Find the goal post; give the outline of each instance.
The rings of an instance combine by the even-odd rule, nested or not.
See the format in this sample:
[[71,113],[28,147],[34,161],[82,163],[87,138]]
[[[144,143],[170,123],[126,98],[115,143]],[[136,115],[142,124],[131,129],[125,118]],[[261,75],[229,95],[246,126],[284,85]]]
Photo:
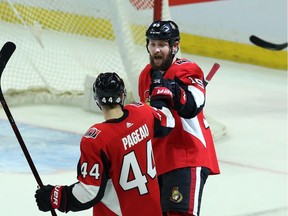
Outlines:
[[159,16],[163,19],[170,19],[168,0],[88,0],[84,1],[78,0],[59,0],[55,1],[35,0],[5,0],[0,2],[0,22],[1,30],[0,39],[1,45],[10,40],[18,46],[7,68],[2,81],[3,91],[8,103],[14,105],[29,103],[37,103],[66,104],[81,106],[88,99],[84,97],[85,81],[89,77],[94,80],[99,73],[109,71],[115,71],[123,78],[129,95],[127,103],[138,98],[137,89],[138,76],[141,70],[149,61],[145,46],[145,31],[154,19]]

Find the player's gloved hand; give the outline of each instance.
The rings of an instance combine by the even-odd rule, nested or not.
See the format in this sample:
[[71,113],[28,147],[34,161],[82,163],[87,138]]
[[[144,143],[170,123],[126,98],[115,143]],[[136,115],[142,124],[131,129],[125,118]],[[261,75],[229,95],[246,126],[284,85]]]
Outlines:
[[49,211],[53,209],[58,209],[63,212],[65,212],[66,204],[66,186],[60,186],[58,185],[54,186],[50,185],[46,185],[36,190],[35,196],[37,205],[39,209],[40,210],[45,212]]
[[170,82],[171,87],[173,95],[173,108],[176,110],[181,110],[179,109],[183,108],[187,101],[187,96],[185,90],[178,84],[182,82],[178,79],[180,78],[175,77],[174,80],[175,81]]
[[158,107],[159,106],[155,104],[162,101],[164,101],[168,106],[172,106],[173,104],[173,95],[171,89],[170,81],[164,79],[162,73],[159,71],[154,71],[151,76],[151,83],[149,91],[150,97],[150,105],[156,107]]
[[158,107],[153,104],[157,103],[157,101],[163,101],[169,106],[173,106],[173,94],[171,90],[165,87],[155,87],[152,91],[152,92],[150,96],[150,105],[154,107]]

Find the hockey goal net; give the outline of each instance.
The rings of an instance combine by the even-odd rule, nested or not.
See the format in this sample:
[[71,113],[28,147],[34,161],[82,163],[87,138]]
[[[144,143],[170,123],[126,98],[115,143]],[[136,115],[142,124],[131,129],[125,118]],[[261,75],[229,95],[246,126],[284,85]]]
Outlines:
[[80,105],[87,103],[84,98],[85,82],[89,76],[94,81],[99,72],[116,71],[124,79],[129,96],[127,102],[137,99],[137,84],[138,76],[143,66],[149,61],[145,47],[145,31],[152,21],[155,15],[164,19],[170,19],[168,0],[159,1],[149,0],[56,0],[5,0],[0,2],[1,29],[0,40],[1,47],[7,40],[16,43],[16,50],[5,70],[2,81],[2,89],[9,105],[28,103],[66,103]]
[[[34,103],[63,104],[79,106],[90,111],[97,111],[97,107],[92,97],[91,87],[97,75],[102,72],[111,71],[116,71],[124,80],[128,93],[127,103],[138,99],[137,88],[138,75],[149,60],[145,47],[145,31],[154,19],[171,19],[167,0],[42,0],[5,0],[0,2],[0,47],[8,41],[16,43],[16,50],[8,63],[2,76],[2,90],[9,106]],[[225,127],[215,120],[208,118],[215,138],[224,136],[226,132]]]

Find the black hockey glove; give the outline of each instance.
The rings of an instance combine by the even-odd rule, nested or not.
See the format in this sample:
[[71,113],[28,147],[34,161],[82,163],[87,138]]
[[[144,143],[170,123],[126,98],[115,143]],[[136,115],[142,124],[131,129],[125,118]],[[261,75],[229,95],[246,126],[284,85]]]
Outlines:
[[179,110],[181,110],[185,105],[187,101],[187,96],[185,90],[180,86],[182,82],[179,78],[175,77],[173,81],[170,82],[171,87],[173,95],[173,108],[178,111]]
[[46,185],[36,190],[35,196],[37,205],[39,209],[40,210],[45,212],[50,211],[53,209],[58,209],[62,212],[66,212],[66,186],[58,186],[60,185],[54,186],[50,185]]
[[151,83],[149,91],[150,97],[150,105],[158,108],[164,105],[163,104],[162,102],[167,103],[163,106],[172,106],[173,104],[173,97],[172,90],[171,92],[172,86],[170,85],[170,81],[164,79],[162,73],[159,71],[154,71],[151,76]]

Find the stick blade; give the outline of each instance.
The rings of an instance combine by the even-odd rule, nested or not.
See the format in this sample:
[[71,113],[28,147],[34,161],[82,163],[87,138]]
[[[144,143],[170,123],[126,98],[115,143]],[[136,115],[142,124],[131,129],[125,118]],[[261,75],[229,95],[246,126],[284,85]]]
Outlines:
[[6,65],[16,48],[16,45],[12,42],[8,41],[10,42],[6,42],[3,46],[0,52],[0,72],[2,73]]
[[271,43],[260,38],[254,35],[251,35],[250,38],[249,38],[252,43],[262,48],[271,50],[275,51],[279,51],[286,48],[288,44],[286,43],[288,42],[281,44],[277,44]]

